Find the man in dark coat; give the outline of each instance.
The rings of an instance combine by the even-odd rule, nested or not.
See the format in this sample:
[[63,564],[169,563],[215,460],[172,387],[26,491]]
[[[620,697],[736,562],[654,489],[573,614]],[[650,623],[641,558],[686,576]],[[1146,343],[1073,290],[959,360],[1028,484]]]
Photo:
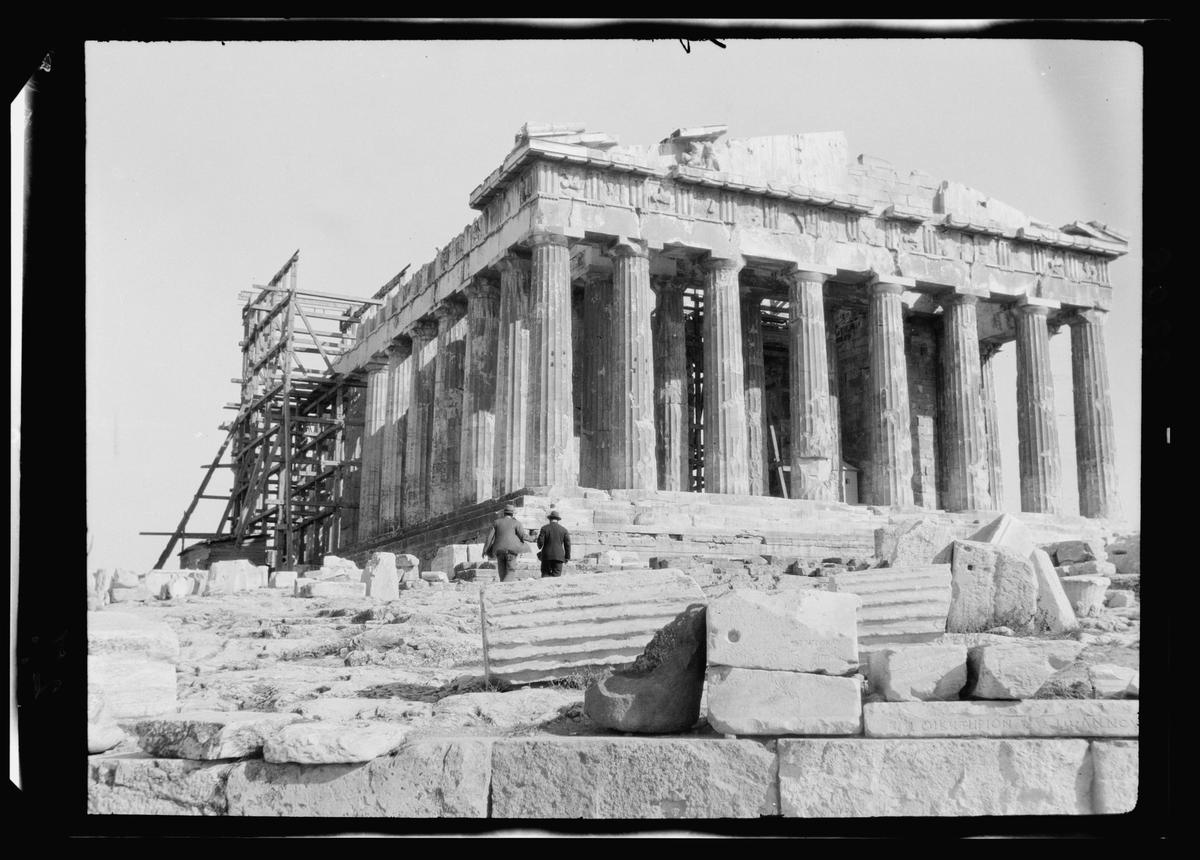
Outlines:
[[570,561],[571,552],[569,531],[559,523],[561,518],[557,511],[551,510],[548,515],[549,522],[541,528],[537,538],[537,544],[540,550],[539,555],[541,562],[541,576],[561,577],[563,563]]
[[503,509],[503,516],[492,523],[483,551],[484,557],[497,559],[499,581],[503,582],[508,579],[510,565],[520,553],[530,552],[525,543],[533,539],[515,518],[513,506],[509,505]]

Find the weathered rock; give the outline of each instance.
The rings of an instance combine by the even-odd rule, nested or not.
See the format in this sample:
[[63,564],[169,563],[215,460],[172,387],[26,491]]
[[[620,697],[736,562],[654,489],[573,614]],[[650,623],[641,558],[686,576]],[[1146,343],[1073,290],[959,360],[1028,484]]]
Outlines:
[[522,688],[501,692],[474,692],[448,696],[433,705],[432,714],[438,726],[465,727],[485,726],[494,731],[508,731],[542,724],[558,718],[563,710],[580,704],[583,697],[583,690],[548,688]]
[[875,557],[887,562],[892,567],[917,567],[951,562],[951,544],[962,535],[954,526],[927,518],[913,522],[886,526],[875,531]]
[[306,581],[298,579],[296,585],[299,597],[320,598],[364,598],[366,586],[360,581]]
[[584,711],[593,722],[602,727],[625,732],[655,734],[688,731],[700,720],[700,703],[704,685],[706,662],[706,625],[704,604],[697,604],[689,607],[656,633],[646,648],[629,669],[614,673],[589,686],[584,696]]
[[[290,710],[309,719],[337,722],[377,719],[411,722],[427,719],[432,713],[435,705],[431,702],[355,697],[323,697],[318,699],[299,702]],[[442,702],[462,697],[452,696]]]
[[1109,589],[1106,593],[1105,601],[1107,608],[1121,608],[1134,606],[1137,602],[1135,594],[1132,590],[1124,589]]
[[1019,632],[1031,631],[1037,610],[1038,584],[1031,562],[1017,554],[996,545],[957,540],[953,544],[952,593],[945,630],[952,632],[970,632],[987,630],[999,626],[1007,626]]
[[633,662],[641,654],[656,632],[692,604],[706,599],[696,582],[677,570],[589,574],[585,576],[539,579],[507,583],[483,589],[482,598],[487,663],[492,676],[516,684],[567,676],[606,666],[621,667]]
[[408,727],[393,723],[360,720],[348,723],[331,723],[326,721],[293,723],[274,730],[264,739],[263,756],[265,761],[276,763],[327,764],[363,762],[389,754],[403,743],[409,731]]
[[133,728],[139,747],[148,754],[157,757],[196,760],[213,760],[239,758],[258,753],[269,735],[300,719],[299,715],[242,711],[192,711],[137,722]]
[[415,569],[419,570],[420,566],[420,561],[417,556],[409,554],[395,554],[395,564],[398,571],[406,571],[411,569]]
[[235,765],[227,780],[228,814],[240,816],[367,817],[408,818],[487,817],[492,766],[492,739],[468,738],[413,741],[402,745],[395,755],[376,758],[364,764],[307,765],[249,761]]
[[1140,535],[1131,535],[1118,538],[1111,542],[1107,548],[1107,560],[1113,563],[1116,568],[1118,575],[1136,575],[1140,573]]
[[1105,561],[1090,561],[1059,566],[1059,570],[1062,576],[1099,576],[1110,577],[1116,574],[1115,565]]
[[869,675],[872,690],[883,695],[886,701],[895,702],[942,700],[956,700],[967,683],[967,649],[964,645],[942,644],[915,644],[887,647],[870,654]]
[[852,735],[861,733],[861,682],[856,678],[835,677],[805,673],[710,666],[707,673],[708,722],[718,732],[739,735],[779,735],[783,734]]
[[269,587],[270,573],[268,566],[263,565],[259,565],[254,567],[257,574],[257,579],[253,582],[253,587],[258,588],[264,588]]
[[420,572],[420,578],[427,582],[440,582],[444,583],[449,581],[446,573],[442,570],[433,570],[429,571]]
[[910,642],[929,641],[945,633],[951,595],[951,569],[948,563],[901,568],[883,568],[858,572],[839,573],[830,577],[830,591],[856,594],[862,600],[858,612],[858,629],[859,647],[864,648]]
[[89,616],[87,626],[87,650],[89,655],[136,655],[151,659],[174,661],[179,658],[179,642],[177,634],[164,622],[150,620],[134,613],[110,611],[96,616]]
[[1034,623],[1035,630],[1056,633],[1065,633],[1079,628],[1078,621],[1048,554],[1043,549],[1035,549],[1029,557],[1037,582],[1037,608]]
[[1058,670],[1072,663],[1083,648],[1083,643],[1071,640],[1024,640],[1004,644],[986,645],[971,649],[968,656],[971,677],[975,680],[968,694],[976,698],[1014,700],[1032,698],[1043,684]]
[[310,584],[317,582],[317,580],[310,579],[305,576],[300,576],[295,579],[293,583],[293,595],[297,597],[303,596],[303,592]]
[[87,736],[88,752],[93,755],[103,753],[116,747],[126,740],[126,736],[123,730],[115,722],[87,723]]
[[491,787],[492,817],[514,819],[534,818],[591,819],[628,818],[754,818],[779,814],[775,744],[736,740],[623,738],[580,738],[517,739],[497,741],[493,750]]
[[92,757],[88,763],[88,790],[87,811],[91,814],[148,815],[224,815],[227,810],[225,791],[226,779],[234,765],[229,763],[213,763],[153,758],[140,753]]
[[279,589],[295,589],[295,584],[299,577],[297,571],[277,571],[269,578],[269,587]]
[[141,578],[137,572],[126,569],[119,569],[114,571],[110,583],[110,589],[131,589],[138,588],[141,583]]
[[114,586],[110,594],[110,601],[115,604],[122,603],[144,602],[153,598],[155,595],[151,590],[143,585],[139,585],[131,588],[126,588]]
[[1034,740],[960,739],[877,740],[873,739],[788,739],[779,741],[779,776],[781,811],[786,816],[810,818],[849,817],[1031,815],[1087,814],[1091,813],[1091,786],[1087,774],[1088,741],[1075,739]]
[[1139,729],[1138,702],[1101,701],[1092,699],[1009,701],[993,701],[866,703],[863,708],[865,734],[869,737],[887,738],[918,737],[1137,737]]
[[162,586],[159,598],[166,600],[176,600],[189,596],[192,592],[193,583],[189,576],[174,576]]
[[710,602],[707,614],[708,663],[721,666],[844,675],[858,671],[857,611],[860,601],[857,595],[806,590],[770,593],[746,589],[736,589]]
[[103,693],[111,716],[117,720],[135,718],[173,712],[177,708],[176,671],[173,663],[140,655],[118,654],[89,655],[87,659],[87,674],[88,692]]
[[1031,533],[1026,525],[1006,512],[970,537],[971,541],[999,546],[1011,551],[1021,557],[1027,557],[1037,548]]
[[451,572],[455,570],[458,565],[482,560],[482,544],[454,544],[440,547],[430,564],[429,569]]
[[1061,579],[1061,583],[1068,600],[1078,617],[1099,615],[1103,609],[1105,594],[1110,583],[1108,578],[1096,576],[1070,576]]
[[399,574],[396,568],[395,559],[395,554],[388,552],[374,552],[369,555],[362,576],[362,580],[366,586],[365,590],[366,596],[384,600],[393,600],[399,598]]
[[1091,746],[1094,773],[1093,780],[1093,811],[1097,814],[1121,814],[1132,810],[1137,806],[1139,777],[1138,744],[1136,740],[1124,741],[1095,741]]
[[1103,554],[1097,554],[1094,547],[1088,542],[1083,540],[1060,541],[1052,546],[1052,551],[1056,564],[1060,565],[1092,561],[1103,557]]

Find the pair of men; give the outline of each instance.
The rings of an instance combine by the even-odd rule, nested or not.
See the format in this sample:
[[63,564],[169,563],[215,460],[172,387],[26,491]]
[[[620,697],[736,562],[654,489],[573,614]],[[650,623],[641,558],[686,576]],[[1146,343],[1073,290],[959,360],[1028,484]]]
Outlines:
[[548,513],[548,523],[542,527],[536,537],[526,531],[515,518],[515,509],[510,505],[503,508],[503,515],[493,523],[483,550],[484,557],[497,559],[499,580],[506,582],[510,574],[510,566],[518,554],[528,552],[527,542],[535,541],[540,550],[538,556],[541,561],[541,576],[561,577],[563,563],[570,561],[570,543],[569,532],[561,525],[559,513],[553,510]]

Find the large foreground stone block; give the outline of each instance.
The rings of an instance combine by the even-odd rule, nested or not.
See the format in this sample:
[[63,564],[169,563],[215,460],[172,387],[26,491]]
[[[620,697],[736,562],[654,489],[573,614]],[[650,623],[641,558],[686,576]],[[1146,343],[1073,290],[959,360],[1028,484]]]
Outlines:
[[715,599],[709,605],[707,615],[708,660],[710,664],[731,667],[842,675],[856,672],[858,668],[857,611],[860,601],[856,595],[814,591],[792,591],[771,593],[746,589],[737,589]]
[[971,649],[968,656],[971,674],[975,681],[968,694],[976,698],[1011,700],[1033,698],[1044,683],[1059,670],[1073,663],[1084,645],[1076,640],[1018,640],[1011,643],[984,645]]
[[997,545],[966,541],[955,541],[953,545],[952,580],[952,595],[945,629],[950,632],[978,632],[1004,625],[1019,633],[1031,631],[1037,608],[1038,586],[1032,565],[1028,559]]
[[491,738],[452,738],[409,742],[394,755],[381,757],[362,764],[330,764],[320,765],[276,764],[259,760],[238,763],[229,775],[226,789],[229,815],[250,816],[387,817],[487,817],[489,787],[492,771]]
[[493,818],[752,818],[779,814],[777,768],[774,744],[743,740],[644,738],[539,738],[496,741],[493,751],[491,789]]
[[593,574],[587,576],[540,579],[499,584],[481,589],[484,656],[490,675],[517,684],[566,676],[587,668],[626,666],[639,656],[657,632],[691,604],[705,602],[704,594],[694,580],[677,569]]
[[89,814],[150,815],[224,815],[227,811],[225,788],[226,780],[234,765],[230,763],[215,763],[153,758],[142,754],[91,757],[88,762],[88,788],[87,810]]
[[915,644],[887,647],[870,654],[868,674],[872,690],[882,694],[888,702],[897,702],[957,699],[967,682],[967,649],[965,645],[947,644]]
[[1137,737],[1139,729],[1138,702],[1067,699],[1011,702],[991,701],[870,703],[864,705],[864,728],[867,736],[884,738],[925,737]]
[[88,692],[103,695],[110,715],[115,720],[137,718],[174,712],[177,707],[176,670],[173,663],[162,660],[148,659],[139,655],[103,654],[87,657],[87,676]]
[[856,678],[834,677],[803,673],[710,666],[707,675],[708,723],[718,732],[739,735],[785,735],[789,734],[844,735],[860,735],[862,725],[861,682]]
[[135,655],[151,659],[175,662],[179,656],[179,644],[177,635],[165,622],[149,620],[129,612],[108,611],[101,613],[89,614],[87,618],[87,654],[92,655]]
[[263,713],[248,711],[192,711],[153,719],[141,720],[133,728],[140,748],[148,754],[157,757],[196,760],[214,760],[238,758],[258,753],[263,747],[265,740],[283,727],[300,719],[298,714]]
[[975,740],[785,739],[778,741],[781,812],[786,816],[811,818],[848,817],[1034,815],[1090,814],[1092,810],[1089,741],[1074,739],[1036,740]]
[[1132,811],[1137,804],[1139,779],[1138,741],[1097,741],[1092,743],[1092,750],[1094,774],[1094,811],[1098,814],[1118,814]]

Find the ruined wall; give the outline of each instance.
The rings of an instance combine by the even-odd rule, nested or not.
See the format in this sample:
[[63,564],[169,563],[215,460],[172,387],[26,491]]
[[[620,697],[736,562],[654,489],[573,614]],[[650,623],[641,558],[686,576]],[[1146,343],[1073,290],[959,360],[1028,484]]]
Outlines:
[[905,319],[905,347],[907,363],[913,459],[913,480],[914,502],[918,507],[940,508],[938,485],[939,356],[938,346],[941,324],[937,317],[911,316]]

